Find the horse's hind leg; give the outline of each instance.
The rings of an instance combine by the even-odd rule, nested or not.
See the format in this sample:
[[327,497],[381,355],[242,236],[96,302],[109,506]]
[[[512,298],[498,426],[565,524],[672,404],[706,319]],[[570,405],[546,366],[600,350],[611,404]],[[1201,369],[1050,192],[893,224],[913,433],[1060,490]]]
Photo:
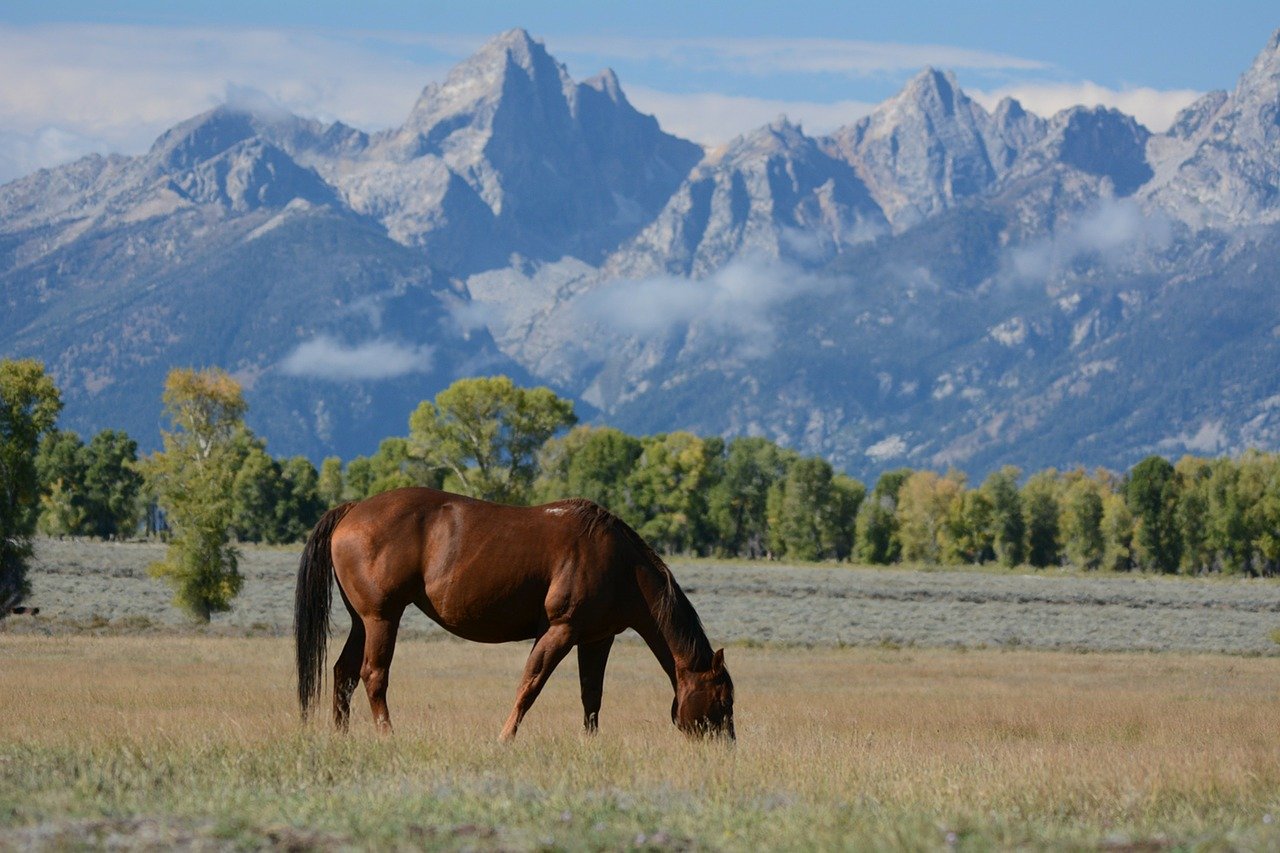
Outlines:
[[589,734],[594,734],[598,729],[598,718],[602,700],[603,683],[607,661],[614,639],[612,635],[600,641],[578,645],[579,674],[584,717],[584,729]]
[[515,705],[500,736],[500,740],[509,740],[514,737],[521,721],[537,697],[548,678],[573,645],[573,631],[567,624],[552,625],[536,642],[529,656],[517,694]]
[[358,615],[352,613],[352,628],[340,655],[335,663],[333,673],[333,714],[334,724],[337,729],[344,732],[348,729],[351,697],[360,680],[365,641],[365,631],[363,622]]
[[386,692],[399,622],[402,614],[398,613],[389,618],[365,618],[364,623],[365,638],[363,660],[359,675],[365,684],[375,725],[380,733],[388,734],[392,731],[386,699]]

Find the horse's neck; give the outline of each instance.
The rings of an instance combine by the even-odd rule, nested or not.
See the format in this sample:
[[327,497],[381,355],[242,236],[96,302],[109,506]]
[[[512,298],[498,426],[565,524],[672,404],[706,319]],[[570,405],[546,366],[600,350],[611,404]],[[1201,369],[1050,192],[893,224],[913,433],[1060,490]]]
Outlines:
[[[682,671],[702,671],[709,668],[712,656],[710,642],[698,622],[693,606],[682,600],[683,596],[665,568],[645,565],[638,570],[640,589],[647,603],[660,646],[653,649],[673,682]],[[650,640],[651,648],[656,642]]]

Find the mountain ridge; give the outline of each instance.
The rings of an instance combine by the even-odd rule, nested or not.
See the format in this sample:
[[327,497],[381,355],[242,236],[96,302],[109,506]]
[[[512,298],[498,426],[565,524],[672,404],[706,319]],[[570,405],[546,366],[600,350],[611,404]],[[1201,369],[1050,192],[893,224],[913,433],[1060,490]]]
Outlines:
[[0,351],[45,358],[66,393],[68,424],[83,431],[122,425],[153,447],[162,369],[172,364],[218,363],[239,375],[273,448],[312,455],[368,453],[381,437],[404,432],[408,409],[468,371],[493,370],[547,383],[587,405],[587,414],[633,430],[767,435],[867,476],[893,464],[956,465],[979,473],[1010,460],[1024,465],[1129,464],[1138,454],[1280,442],[1270,401],[1280,400],[1280,366],[1267,270],[1280,203],[1280,29],[1230,92],[1211,92],[1183,110],[1166,133],[1153,133],[1119,110],[1078,106],[1043,119],[1007,98],[988,111],[965,93],[952,73],[927,68],[873,112],[819,137],[782,118],[710,150],[663,132],[655,119],[634,109],[611,69],[579,82],[524,30],[507,30],[422,92],[401,126],[372,134],[251,103],[226,104],[177,124],[137,157],[94,155],[0,185]]

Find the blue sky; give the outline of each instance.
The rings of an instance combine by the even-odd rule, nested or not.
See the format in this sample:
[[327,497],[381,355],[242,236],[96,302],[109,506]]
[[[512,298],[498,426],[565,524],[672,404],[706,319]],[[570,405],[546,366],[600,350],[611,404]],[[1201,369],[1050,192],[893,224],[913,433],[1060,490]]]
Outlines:
[[1209,88],[1230,88],[1280,22],[1280,7],[1272,2],[1012,2],[890,3],[774,2],[521,3],[317,2],[223,0],[217,3],[150,2],[36,2],[5,0],[0,18],[0,181],[92,151],[141,152],[161,130],[244,89],[260,90],[294,111],[374,129],[399,123],[419,91],[491,35],[514,26],[525,27],[580,79],[608,66],[616,70],[631,100],[674,132],[714,145],[784,113],[819,132],[853,121],[927,65],[954,70],[965,90],[987,104],[1008,93],[1043,115],[1082,101],[1119,106],[1159,130],[1181,106]]

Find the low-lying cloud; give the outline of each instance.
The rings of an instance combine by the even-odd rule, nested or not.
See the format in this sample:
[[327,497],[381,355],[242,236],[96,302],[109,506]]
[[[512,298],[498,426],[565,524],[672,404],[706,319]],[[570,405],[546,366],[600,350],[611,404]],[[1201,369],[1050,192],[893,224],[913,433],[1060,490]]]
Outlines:
[[335,381],[378,380],[389,379],[409,374],[426,372],[431,369],[434,349],[427,345],[414,346],[380,339],[350,346],[326,335],[321,335],[300,345],[281,361],[280,368],[286,375]]
[[809,134],[823,134],[852,123],[872,111],[876,104],[853,100],[844,100],[831,103],[738,96],[711,92],[689,93],[672,93],[641,86],[627,86],[626,91],[631,102],[641,111],[655,115],[664,130],[707,146],[719,145],[777,119],[781,115],[802,126]]
[[1059,225],[1055,233],[1012,249],[1007,258],[1007,276],[1018,281],[1042,281],[1061,273],[1077,260],[1088,257],[1110,266],[1117,266],[1142,251],[1161,250],[1172,240],[1172,226],[1168,219],[1159,214],[1148,214],[1132,199],[1103,201],[1079,215],[1076,219]]
[[793,73],[868,76],[916,70],[929,65],[958,69],[995,70],[1037,70],[1047,68],[1046,62],[993,51],[968,49],[950,45],[803,37],[715,37],[665,38],[619,36],[580,36],[551,39],[549,47],[557,52],[642,61],[656,61],[701,70],[712,69],[762,76]]
[[678,276],[659,276],[637,280],[614,280],[580,297],[575,307],[585,321],[597,323],[625,335],[650,337],[688,329],[710,332],[713,341],[730,341],[735,352],[742,357],[761,357],[771,352],[776,342],[776,313],[785,302],[823,287],[823,280],[786,261],[756,257],[737,259],[704,279],[695,279]]
[[1075,83],[1021,83],[990,91],[974,91],[970,94],[987,109],[993,110],[1003,97],[1012,97],[1021,103],[1024,108],[1046,118],[1062,110],[1081,105],[1088,107],[1099,106],[1114,108],[1132,116],[1153,132],[1164,132],[1170,127],[1177,113],[1204,94],[1196,90],[1184,89],[1161,90],[1148,87],[1133,87],[1117,90],[1088,81]]
[[336,118],[369,130],[401,123],[425,81],[441,76],[446,66],[413,61],[383,40],[373,47],[360,40],[297,30],[280,30],[59,23],[34,26],[0,26],[0,118],[0,182],[94,151],[133,154],[145,151],[162,131],[253,86],[285,110],[329,120]]

